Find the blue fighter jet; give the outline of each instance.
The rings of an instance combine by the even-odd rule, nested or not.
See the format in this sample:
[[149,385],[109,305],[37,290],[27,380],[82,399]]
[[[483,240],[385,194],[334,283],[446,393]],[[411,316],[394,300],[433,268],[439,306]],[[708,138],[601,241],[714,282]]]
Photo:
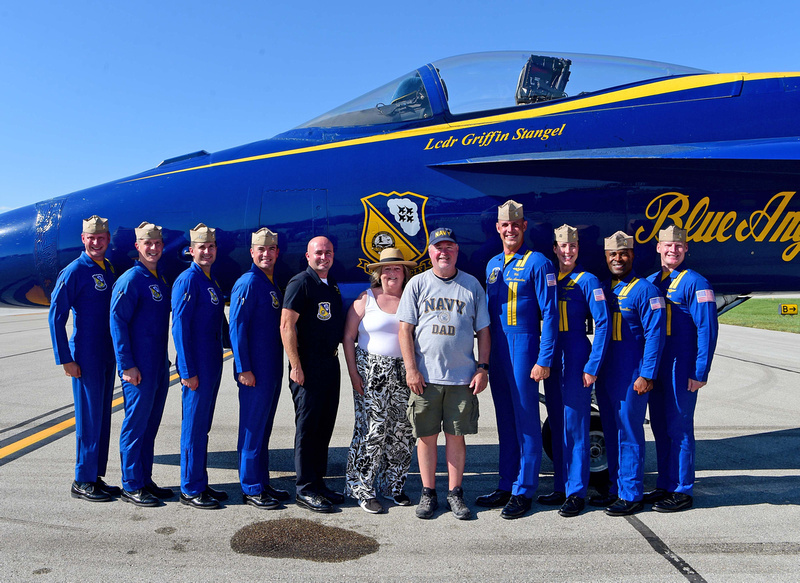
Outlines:
[[585,268],[603,274],[602,238],[619,229],[635,236],[638,272],[646,273],[658,267],[655,242],[658,231],[673,222],[689,230],[692,267],[703,273],[718,291],[720,307],[750,292],[800,290],[800,73],[717,74],[671,64],[590,55],[525,52],[497,52],[458,56],[429,64],[274,138],[215,153],[200,151],[166,160],[153,169],[123,179],[0,214],[0,304],[15,306],[47,305],[57,272],[80,253],[81,220],[95,213],[108,218],[113,230],[109,258],[121,272],[133,262],[133,229],[144,219],[165,227],[164,264],[174,276],[188,265],[189,228],[202,221],[218,228],[218,279],[227,290],[249,264],[249,234],[265,224],[279,233],[282,251],[277,273],[283,281],[303,267],[306,242],[314,235],[326,235],[336,244],[336,276],[351,299],[367,284],[366,265],[377,260],[381,249],[394,245],[425,268],[427,236],[433,226],[448,225],[460,235],[460,267],[481,278],[487,260],[501,249],[494,227],[497,206],[511,197],[524,204],[529,222],[529,243],[546,253],[551,248],[553,228],[566,222],[579,227]]

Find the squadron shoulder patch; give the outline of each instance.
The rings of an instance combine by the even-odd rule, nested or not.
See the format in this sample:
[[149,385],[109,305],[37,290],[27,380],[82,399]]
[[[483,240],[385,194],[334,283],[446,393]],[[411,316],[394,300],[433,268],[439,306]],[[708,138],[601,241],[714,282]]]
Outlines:
[[163,297],[163,296],[160,291],[158,284],[150,284],[149,287],[153,300],[158,301],[162,301]]
[[217,305],[219,304],[219,299],[216,293],[215,292],[214,288],[210,287],[209,286],[208,290],[212,304]]
[[102,291],[106,290],[108,286],[104,280],[103,274],[93,274],[92,277],[94,281],[94,286],[97,291]]
[[272,301],[272,306],[275,310],[280,308],[280,302],[275,291],[271,291],[270,294]]
[[330,302],[321,302],[318,304],[318,308],[317,319],[324,321],[329,320],[332,316],[330,309],[332,308]]
[[492,284],[496,283],[502,271],[503,270],[499,267],[495,267],[491,272],[488,277],[487,282],[488,284]]

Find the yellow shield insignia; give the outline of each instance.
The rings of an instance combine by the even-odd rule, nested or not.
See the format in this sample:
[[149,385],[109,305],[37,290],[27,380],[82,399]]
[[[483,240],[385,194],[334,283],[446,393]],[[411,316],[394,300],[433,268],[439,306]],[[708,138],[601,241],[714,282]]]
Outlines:
[[360,199],[366,212],[361,240],[362,250],[366,257],[359,260],[359,265],[364,271],[368,271],[366,265],[379,261],[380,252],[387,247],[399,248],[407,260],[419,262],[415,272],[422,271],[430,267],[430,261],[426,256],[428,233],[425,217],[425,209],[429,197],[410,192],[401,193],[395,192],[385,193],[379,192]]

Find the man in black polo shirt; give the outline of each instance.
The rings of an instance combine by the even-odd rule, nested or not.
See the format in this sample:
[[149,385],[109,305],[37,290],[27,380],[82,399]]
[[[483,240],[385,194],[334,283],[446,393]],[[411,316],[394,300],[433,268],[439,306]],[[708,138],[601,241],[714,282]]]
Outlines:
[[342,339],[345,318],[341,295],[335,281],[328,277],[334,258],[334,247],[326,237],[314,237],[308,244],[306,256],[309,267],[292,278],[286,288],[281,318],[281,336],[289,361],[289,383],[295,408],[296,434],[295,438],[296,504],[316,512],[332,512],[334,504],[343,503],[343,494],[328,489],[323,480],[327,470],[328,448],[334,427],[339,400],[340,372],[338,357],[338,346]]

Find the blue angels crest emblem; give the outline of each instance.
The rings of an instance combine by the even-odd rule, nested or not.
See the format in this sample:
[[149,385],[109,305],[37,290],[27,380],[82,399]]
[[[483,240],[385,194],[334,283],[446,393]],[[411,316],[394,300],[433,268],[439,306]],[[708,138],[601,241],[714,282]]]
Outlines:
[[209,287],[208,290],[212,304],[217,305],[219,304],[219,299],[214,289],[215,288]]
[[92,277],[94,281],[94,285],[95,289],[99,291],[103,291],[107,289],[107,285],[104,279],[103,274],[93,274]]
[[324,321],[328,320],[332,317],[331,312],[331,302],[320,302],[318,305],[318,309],[317,318]]
[[395,192],[386,193],[380,192],[365,197],[361,199],[365,212],[361,241],[362,250],[366,257],[359,260],[359,267],[368,272],[367,265],[379,261],[380,253],[383,249],[391,247],[400,249],[407,260],[418,262],[418,267],[412,271],[420,272],[430,267],[430,260],[426,257],[428,236],[425,213],[428,197],[410,192],[401,193]]
[[163,299],[163,295],[161,294],[159,286],[156,284],[150,284],[149,287],[153,300],[157,301],[161,301]]

